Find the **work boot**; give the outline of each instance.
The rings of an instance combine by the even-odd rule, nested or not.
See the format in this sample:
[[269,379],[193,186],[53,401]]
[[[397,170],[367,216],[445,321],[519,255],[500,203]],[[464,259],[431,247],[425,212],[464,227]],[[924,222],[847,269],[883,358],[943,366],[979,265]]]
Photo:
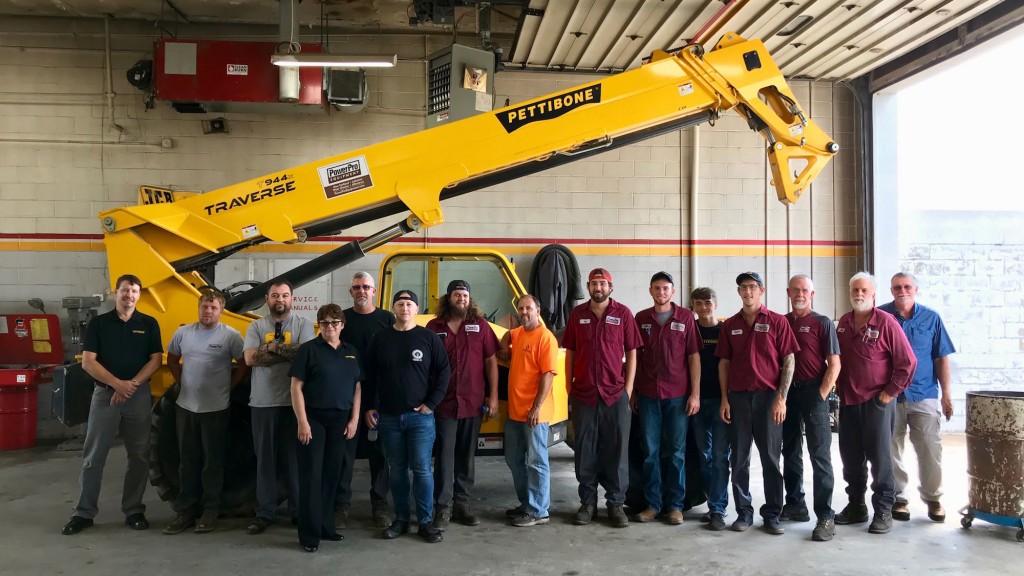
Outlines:
[[335,530],[347,530],[350,518],[348,510],[336,510],[334,516]]
[[708,528],[713,531],[721,531],[725,530],[726,526],[723,514],[719,513],[711,513],[708,525]]
[[428,543],[440,543],[443,539],[442,532],[436,528],[433,523],[427,522],[420,525],[417,533],[422,539]]
[[834,522],[838,525],[845,525],[861,523],[868,521],[868,510],[866,506],[863,502],[851,502],[839,513],[835,515]]
[[247,534],[251,535],[255,535],[263,533],[272,522],[260,517],[256,517],[250,523],[247,528]]
[[752,525],[752,519],[741,515],[732,523],[731,527],[733,531],[744,532],[749,529]]
[[435,509],[433,519],[434,526],[442,532],[446,530],[451,520],[451,512],[449,508],[442,508],[440,507]]
[[645,523],[653,521],[657,516],[658,512],[650,508],[646,508],[635,516],[637,522],[641,523]]
[[218,512],[209,511],[204,513],[196,524],[194,531],[195,533],[199,534],[212,532],[216,530],[218,518]]
[[682,510],[672,509],[667,512],[666,518],[666,522],[671,525],[679,525],[683,523],[684,519]]
[[510,509],[506,509],[504,513],[506,517],[511,518],[516,518],[525,514],[526,512],[525,508],[521,505]]
[[480,522],[479,518],[473,513],[468,502],[455,502],[451,518],[466,526],[477,526]]
[[780,521],[802,522],[806,522],[810,520],[808,509],[805,504],[785,504],[779,518]]
[[588,524],[593,520],[595,513],[595,506],[588,504],[582,504],[579,508],[574,517],[573,522],[576,525],[584,525]]
[[892,508],[892,516],[894,520],[901,521],[910,521],[910,516],[909,507],[907,502],[896,501]]
[[128,515],[125,520],[125,524],[133,530],[139,531],[140,530],[146,530],[151,526],[143,513],[133,513],[135,514]]
[[622,505],[608,505],[607,510],[610,526],[618,528],[623,528],[628,527],[629,521]]
[[372,509],[372,520],[375,527],[380,528],[386,528],[390,526],[392,519],[391,513],[387,506],[379,506]]
[[830,541],[833,539],[835,532],[835,523],[832,517],[823,519],[819,518],[815,527],[812,533],[812,540],[821,542]]
[[780,535],[784,534],[785,530],[777,516],[770,516],[763,519],[763,528],[765,532],[774,535]]
[[175,519],[173,520],[163,529],[162,533],[166,535],[175,535],[184,531],[195,524],[195,519],[193,516],[182,513],[178,513]]
[[390,540],[396,539],[410,531],[410,523],[407,521],[403,521],[395,519],[382,533],[383,538]]
[[699,521],[705,524],[710,523],[711,519],[712,513],[710,510],[702,515]]
[[930,519],[936,522],[944,522],[946,517],[945,511],[939,501],[925,501],[928,507],[928,515]]
[[892,522],[892,517],[890,513],[884,512],[876,512],[869,527],[869,533],[876,534],[885,534],[891,532]]

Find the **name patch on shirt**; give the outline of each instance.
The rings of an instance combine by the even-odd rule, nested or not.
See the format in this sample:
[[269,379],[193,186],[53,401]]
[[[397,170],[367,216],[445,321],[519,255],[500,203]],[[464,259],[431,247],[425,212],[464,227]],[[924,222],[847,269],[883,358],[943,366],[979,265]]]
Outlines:
[[754,331],[756,332],[765,333],[769,332],[769,325],[767,324],[758,323],[754,325]]
[[480,331],[480,326],[477,324],[466,324],[465,327],[466,332],[474,332],[479,333]]
[[670,325],[670,329],[673,330],[678,331],[685,332],[685,325],[682,323],[676,322],[672,322]]
[[808,326],[803,326],[799,327],[798,331],[802,333],[809,333],[810,331],[810,327]]
[[583,318],[579,320],[579,324],[583,325],[585,324],[589,324],[591,323],[590,319],[586,318]]
[[606,317],[606,323],[612,325],[616,325],[616,326],[621,324],[621,320],[616,317],[612,317],[608,316],[610,317]]
[[132,333],[137,334],[146,334],[146,331],[144,330],[140,330],[134,329],[133,328]]
[[735,336],[736,335],[742,335],[743,333],[743,329],[735,329],[731,331],[731,335]]

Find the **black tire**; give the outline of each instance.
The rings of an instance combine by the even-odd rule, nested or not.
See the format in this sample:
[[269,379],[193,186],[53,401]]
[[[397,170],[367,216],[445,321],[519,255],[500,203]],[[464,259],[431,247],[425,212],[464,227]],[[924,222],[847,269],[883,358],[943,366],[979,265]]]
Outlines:
[[[250,412],[248,405],[248,386],[241,386],[232,392],[231,414],[229,422],[227,447],[225,457],[225,469],[224,486],[221,497],[221,513],[229,515],[250,515],[255,507],[256,497],[256,461],[251,432]],[[161,500],[171,502],[177,497],[180,487],[179,466],[180,462],[176,431],[175,403],[179,389],[175,384],[157,403],[152,414],[151,437],[150,482],[156,489]]]
[[974,519],[969,516],[963,516],[961,519],[961,526],[966,529],[967,529],[971,528],[973,520]]

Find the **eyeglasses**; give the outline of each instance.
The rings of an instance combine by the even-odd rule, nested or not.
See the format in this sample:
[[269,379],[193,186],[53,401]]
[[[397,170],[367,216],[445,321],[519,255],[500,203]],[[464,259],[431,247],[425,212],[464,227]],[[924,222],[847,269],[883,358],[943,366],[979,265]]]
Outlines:
[[328,321],[320,321],[318,325],[322,328],[333,327],[337,327],[343,323],[341,320],[332,320]]
[[376,287],[372,285],[365,284],[361,285],[353,285],[350,287],[350,291],[357,291],[361,290],[366,291],[370,291]]

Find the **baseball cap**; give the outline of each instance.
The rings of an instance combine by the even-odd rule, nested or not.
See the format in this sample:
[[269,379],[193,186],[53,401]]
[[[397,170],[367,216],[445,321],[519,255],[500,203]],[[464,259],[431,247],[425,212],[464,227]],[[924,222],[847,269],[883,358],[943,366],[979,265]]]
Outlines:
[[471,292],[470,285],[467,281],[463,280],[452,280],[447,287],[447,294],[450,296],[454,291],[459,290],[464,290],[467,292]]
[[601,268],[595,268],[589,273],[588,278],[588,282],[597,279],[603,279],[609,282],[612,282],[612,277],[610,273],[607,269]]
[[401,290],[395,294],[393,298],[392,303],[393,304],[400,300],[409,300],[418,306],[418,297],[413,291],[409,290]]
[[738,287],[745,280],[751,280],[755,281],[758,285],[762,287],[764,286],[764,282],[761,276],[756,272],[748,271],[742,273],[737,276],[736,281]]
[[664,271],[660,271],[651,276],[650,284],[653,284],[655,281],[662,280],[666,281],[671,284],[675,284],[674,283],[673,277],[668,273]]

